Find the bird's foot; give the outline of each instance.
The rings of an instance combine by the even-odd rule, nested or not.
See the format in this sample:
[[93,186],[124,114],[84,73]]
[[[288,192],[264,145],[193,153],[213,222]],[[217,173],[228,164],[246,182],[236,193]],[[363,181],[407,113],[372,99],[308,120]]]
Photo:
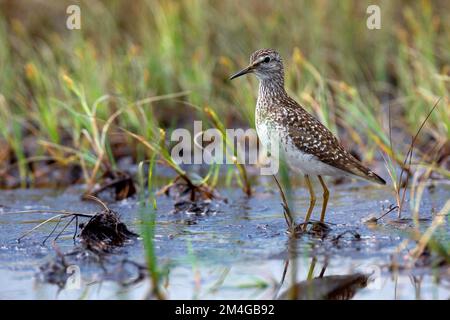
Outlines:
[[295,226],[295,234],[299,235],[302,234],[306,233],[316,235],[326,235],[331,229],[331,227],[327,224],[323,222],[317,221],[310,221],[302,223],[301,223]]

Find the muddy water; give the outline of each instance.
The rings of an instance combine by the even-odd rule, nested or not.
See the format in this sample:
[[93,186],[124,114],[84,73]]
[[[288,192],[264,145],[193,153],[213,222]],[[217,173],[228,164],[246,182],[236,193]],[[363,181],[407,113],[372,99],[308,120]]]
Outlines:
[[[245,198],[240,191],[220,190],[230,201],[213,203],[209,214],[199,215],[172,212],[173,200],[163,196],[158,198],[157,223],[155,241],[159,267],[165,270],[163,285],[166,296],[173,299],[207,298],[212,299],[265,299],[279,298],[294,282],[298,284],[301,292],[307,278],[319,278],[318,293],[333,291],[329,284],[336,285],[336,275],[370,274],[367,283],[356,285],[347,296],[356,299],[450,299],[449,270],[444,268],[417,267],[394,272],[389,270],[393,257],[401,264],[405,263],[404,257],[415,244],[410,242],[400,249],[408,237],[413,222],[389,223],[394,216],[385,217],[375,228],[363,222],[371,215],[379,216],[391,202],[392,198],[388,189],[372,187],[362,184],[334,186],[330,200],[327,221],[331,227],[330,233],[324,237],[305,235],[293,242],[288,242],[278,194],[271,188],[258,187],[251,199]],[[71,188],[63,191],[47,190],[24,190],[0,191],[0,299],[140,299],[147,296],[150,285],[148,279],[126,286],[119,284],[136,278],[136,270],[129,266],[125,268],[117,267],[117,261],[126,259],[145,264],[142,241],[138,239],[117,251],[110,259],[112,268],[107,265],[107,274],[90,262],[80,262],[76,267],[82,277],[60,289],[56,285],[41,282],[38,268],[56,256],[50,240],[42,246],[42,242],[55,225],[48,224],[18,243],[17,238],[35,225],[51,217],[52,213],[7,213],[20,210],[67,210],[81,212],[94,212],[99,209],[97,205],[80,201],[81,188]],[[432,190],[425,190],[421,208],[421,229],[428,227],[434,214],[442,207],[450,194],[450,185],[439,185]],[[137,200],[131,199],[111,204],[111,208],[120,213],[122,220],[138,233],[140,228]],[[294,193],[295,209],[298,221],[302,220],[308,203],[304,189]],[[71,226],[57,242],[59,251],[66,252],[74,248],[73,231]],[[438,236],[448,243],[450,229],[447,222]],[[287,261],[289,261],[285,281],[280,284]],[[314,214],[316,220],[319,213],[318,207]]]

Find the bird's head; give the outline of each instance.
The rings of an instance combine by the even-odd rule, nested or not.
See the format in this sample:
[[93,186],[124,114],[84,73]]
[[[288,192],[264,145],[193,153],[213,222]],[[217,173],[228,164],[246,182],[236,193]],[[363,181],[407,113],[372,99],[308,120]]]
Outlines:
[[251,73],[255,73],[255,74],[259,80],[266,80],[284,78],[283,64],[279,53],[272,49],[260,49],[253,53],[250,58],[250,64],[245,68],[231,76],[230,79],[231,80],[246,74]]

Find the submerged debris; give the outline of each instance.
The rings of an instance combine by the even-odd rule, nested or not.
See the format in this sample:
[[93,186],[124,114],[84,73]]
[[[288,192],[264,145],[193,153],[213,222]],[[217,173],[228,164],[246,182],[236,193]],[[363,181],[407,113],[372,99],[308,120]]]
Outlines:
[[[189,201],[206,200],[217,199],[221,199],[220,195],[211,187],[204,183],[196,184],[186,177],[177,176],[173,181],[161,189],[157,194],[164,194],[168,196],[172,196],[176,199],[189,199]],[[227,199],[222,199],[225,201]]]
[[347,230],[339,234],[332,239],[332,241],[334,244],[338,244],[341,238],[348,234],[352,236],[353,239],[359,240],[361,239],[361,235],[357,232],[353,230]]
[[114,191],[115,200],[119,201],[133,196],[136,192],[136,188],[134,182],[132,178],[128,173],[120,171],[108,171],[103,175],[102,180],[100,186],[89,190],[82,196],[83,199],[87,199],[91,196],[98,197],[100,193],[110,189]]
[[180,200],[174,204],[174,209],[170,212],[174,214],[183,213],[188,215],[201,216],[205,216],[214,215],[218,212],[211,207],[213,203],[209,200],[201,201],[194,202],[186,200]]
[[71,275],[66,271],[69,266],[65,260],[64,255],[57,255],[54,259],[44,264],[39,267],[38,279],[43,282],[57,285],[60,289],[64,288],[66,283],[68,279]]

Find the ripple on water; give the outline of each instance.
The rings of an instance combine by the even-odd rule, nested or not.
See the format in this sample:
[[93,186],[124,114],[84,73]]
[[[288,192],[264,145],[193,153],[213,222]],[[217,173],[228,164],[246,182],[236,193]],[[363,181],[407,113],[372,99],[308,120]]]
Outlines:
[[[406,239],[412,226],[410,222],[398,225],[387,222],[395,215],[384,218],[375,226],[364,223],[364,218],[371,215],[379,217],[390,204],[386,198],[387,191],[381,188],[363,187],[357,184],[351,187],[336,186],[331,199],[327,218],[332,230],[325,238],[302,235],[290,247],[278,194],[259,189],[253,198],[248,199],[238,191],[221,190],[221,194],[228,198],[228,203],[214,202],[206,206],[188,204],[175,213],[173,199],[158,196],[157,224],[155,237],[156,251],[160,265],[169,267],[168,294],[171,298],[182,298],[189,299],[196,295],[203,298],[273,298],[284,269],[286,258],[291,257],[290,265],[297,263],[297,282],[302,283],[312,267],[314,276],[319,276],[325,266],[324,274],[328,276],[353,274],[357,272],[376,272],[378,278],[356,292],[353,298],[415,298],[416,290],[410,276],[420,275],[422,298],[450,298],[449,290],[434,281],[432,270],[426,268],[401,271],[395,283],[386,266],[392,262],[392,256]],[[0,298],[56,298],[56,287],[36,282],[34,275],[40,266],[54,257],[55,253],[50,244],[42,245],[44,239],[55,224],[43,226],[20,243],[15,242],[17,238],[38,223],[50,217],[51,213],[21,214],[8,214],[12,211],[44,209],[63,210],[92,213],[101,209],[94,204],[80,201],[80,188],[70,188],[65,191],[57,190],[18,190],[0,191],[0,286]],[[92,284],[86,294],[91,298],[141,298],[145,296],[147,282],[123,288],[109,278],[103,285]],[[140,231],[138,206],[134,198],[111,204],[111,209],[119,212],[122,220],[136,232]],[[442,206],[448,197],[450,186],[442,186],[429,193],[426,189],[421,210],[423,217],[428,218]],[[117,253],[117,259],[125,258],[141,263],[146,262],[142,242],[138,240]],[[298,222],[302,221],[308,202],[305,190],[295,190],[294,195],[294,211]],[[69,251],[74,245],[70,235],[75,231],[69,228],[65,235],[58,242],[59,250]],[[64,290],[60,293],[59,298],[79,298],[84,290]],[[102,277],[97,273],[86,273],[84,284]],[[449,240],[449,226],[445,225],[441,238]],[[350,230],[359,233],[359,239],[348,233],[336,240],[338,236]],[[423,230],[429,226],[431,220],[425,220],[420,223]],[[320,205],[319,200],[313,218],[318,219]],[[197,276],[202,280],[197,288]],[[398,288],[396,297],[394,293],[394,287]],[[401,262],[404,251],[399,257]]]

